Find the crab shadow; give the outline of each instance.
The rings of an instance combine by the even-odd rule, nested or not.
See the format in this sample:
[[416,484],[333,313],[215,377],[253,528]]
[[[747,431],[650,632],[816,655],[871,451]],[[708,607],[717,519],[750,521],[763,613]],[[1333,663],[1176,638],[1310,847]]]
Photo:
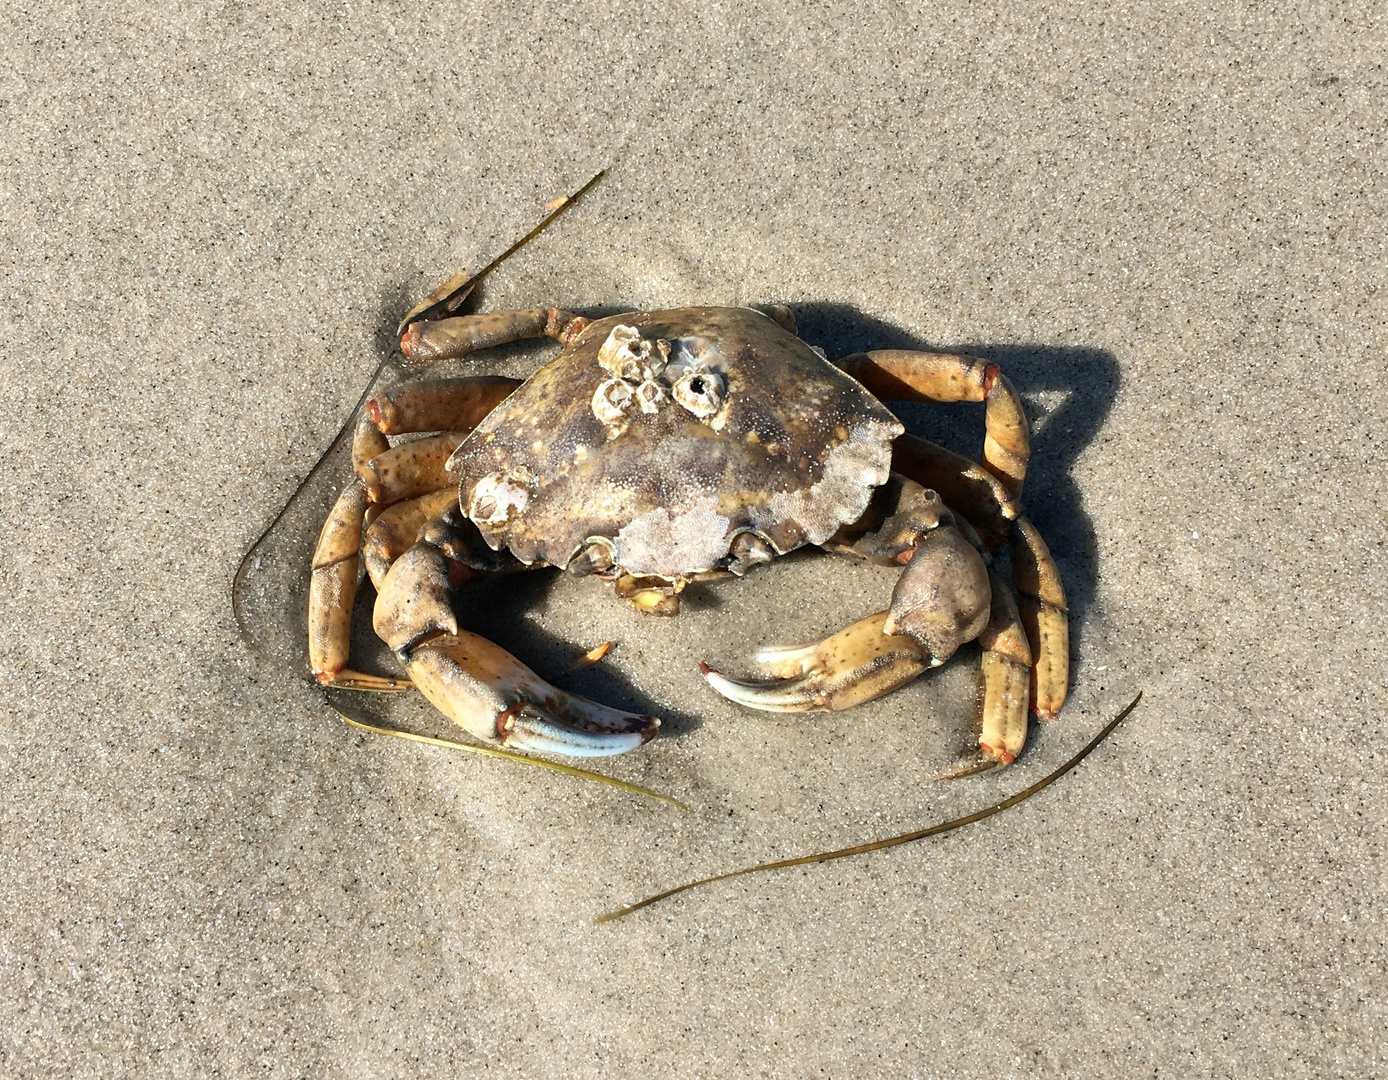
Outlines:
[[[523,614],[549,606],[550,594],[562,579],[563,571],[547,567],[489,583],[459,597],[455,604],[461,621],[470,629],[524,660],[542,678],[559,688],[627,712],[660,716],[662,735],[677,736],[696,729],[703,722],[699,716],[677,709],[667,700],[651,697],[611,662],[583,663],[585,647],[562,635],[551,632]],[[585,583],[608,596],[595,596],[590,602],[622,604],[603,583],[593,580]],[[632,612],[635,619],[653,618]],[[629,635],[617,635],[617,643]]]
[[[1097,538],[1072,471],[1079,455],[1099,433],[1122,383],[1117,360],[1108,350],[1050,346],[1042,344],[1000,345],[983,342],[929,342],[847,305],[830,303],[792,305],[801,338],[824,349],[831,359],[874,349],[913,349],[971,354],[997,364],[1020,392],[1033,425],[1031,456],[1025,487],[1027,515],[1040,530],[1060,568],[1069,606],[1073,656],[1079,649],[1096,586]],[[977,461],[983,442],[983,409],[946,404],[892,403],[891,407],[910,431]]]

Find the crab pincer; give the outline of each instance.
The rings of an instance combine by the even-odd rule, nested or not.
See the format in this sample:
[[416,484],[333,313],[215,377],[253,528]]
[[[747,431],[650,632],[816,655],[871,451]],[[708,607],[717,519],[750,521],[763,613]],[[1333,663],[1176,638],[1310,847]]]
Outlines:
[[[453,578],[446,556],[432,544],[421,540],[395,561],[382,583],[373,614],[373,627],[406,667],[414,686],[447,717],[483,742],[506,747],[573,756],[602,756],[622,753],[654,738],[660,723],[656,717],[623,712],[552,687],[503,648],[482,637],[459,628],[452,607]],[[461,575],[463,581],[472,579],[471,572]]]
[[929,652],[910,637],[887,635],[883,629],[889,614],[885,610],[858,621],[821,642],[803,646],[761,648],[752,658],[763,680],[741,681],[729,678],[702,661],[699,669],[710,686],[729,700],[760,711],[789,712],[845,709],[877,698],[915,679],[932,665]]
[[481,741],[515,749],[583,757],[622,754],[655,737],[661,721],[653,716],[627,713],[554,688],[505,650],[478,635],[462,631],[429,640],[409,654],[405,662],[415,686],[446,716]]
[[965,642],[977,638],[987,624],[991,593],[989,574],[982,555],[970,544],[937,494],[895,473],[875,494],[867,512],[856,522],[842,528],[824,546],[890,566],[906,564],[887,609],[858,621],[821,642],[805,646],[763,648],[753,658],[766,682],[737,682],[701,664],[701,672],[717,692],[749,707],[773,711],[836,710],[867,702],[901,687],[929,668],[943,664]]

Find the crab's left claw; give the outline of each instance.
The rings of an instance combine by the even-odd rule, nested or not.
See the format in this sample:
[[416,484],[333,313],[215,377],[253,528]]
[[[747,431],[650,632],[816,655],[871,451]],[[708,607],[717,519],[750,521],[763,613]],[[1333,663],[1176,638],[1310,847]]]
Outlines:
[[815,645],[763,649],[753,658],[766,680],[748,683],[728,678],[705,663],[699,665],[706,680],[720,695],[745,706],[765,711],[792,712],[816,710],[838,710],[875,699],[913,680],[932,664],[929,651],[908,635],[888,635],[884,629],[890,613],[884,611],[863,619]]
[[[926,669],[944,663],[963,642],[977,637],[987,624],[991,588],[985,563],[950,520],[936,520],[929,527],[913,526],[908,530],[911,542],[897,553],[906,558],[906,567],[895,588],[890,609],[862,619],[819,643],[802,647],[763,649],[754,658],[771,682],[745,683],[728,679],[705,664],[700,667],[713,689],[743,705],[769,711],[839,710],[876,699],[908,683]],[[936,499],[917,485],[901,486],[904,496]],[[904,510],[886,521],[882,531],[891,532]]]
[[383,580],[373,612],[373,628],[406,666],[413,683],[439,710],[478,739],[491,745],[572,756],[600,756],[618,754],[638,747],[656,735],[659,719],[618,710],[555,689],[499,645],[459,628],[451,604],[451,579],[447,559],[437,546],[421,540],[394,562]]

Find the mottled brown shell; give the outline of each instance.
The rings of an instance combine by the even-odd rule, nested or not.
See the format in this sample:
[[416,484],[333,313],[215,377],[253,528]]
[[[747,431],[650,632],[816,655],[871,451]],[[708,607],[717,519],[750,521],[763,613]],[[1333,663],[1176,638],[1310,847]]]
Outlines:
[[892,442],[903,430],[896,418],[860,385],[769,318],[749,309],[693,308],[615,316],[592,323],[568,349],[505,399],[459,447],[449,465],[460,477],[460,502],[494,550],[505,546],[522,561],[564,565],[596,537],[610,544],[613,563],[633,574],[675,578],[719,566],[740,532],[760,533],[780,554],[806,543],[820,543],[864,512],[872,491],[889,477]]

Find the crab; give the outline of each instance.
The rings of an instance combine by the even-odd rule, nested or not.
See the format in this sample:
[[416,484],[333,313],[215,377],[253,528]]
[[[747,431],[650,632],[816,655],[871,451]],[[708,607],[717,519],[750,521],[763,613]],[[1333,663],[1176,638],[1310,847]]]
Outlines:
[[[1055,562],[1019,503],[1029,455],[1029,428],[1020,398],[996,365],[969,356],[902,350],[867,351],[833,362],[800,339],[789,309],[693,307],[589,319],[555,308],[456,315],[469,289],[453,279],[414,309],[400,325],[400,350],[419,366],[524,338],[553,337],[563,351],[524,382],[489,376],[415,382],[368,400],[355,426],[352,475],[324,525],[313,559],[308,618],[310,669],[324,685],[383,690],[409,684],[349,668],[350,624],[361,561],[377,591],[372,624],[427,699],[480,742],[514,749],[579,756],[621,754],[655,737],[660,720],[616,709],[555,689],[501,647],[460,627],[454,606],[480,581],[545,565],[598,578],[642,613],[675,616],[688,582],[737,575],[809,544],[902,569],[887,606],[818,643],[756,653],[757,679],[738,681],[704,663],[699,668],[712,689],[742,706],[769,711],[839,710],[883,696],[946,661],[966,641],[982,647],[977,707],[978,748],[945,775],[961,775],[1011,763],[1023,747],[1030,712],[1054,718],[1066,695],[1068,672],[1067,604]],[[980,465],[908,433],[882,401],[984,402],[986,434]],[[990,563],[1007,542],[1017,595]]]

